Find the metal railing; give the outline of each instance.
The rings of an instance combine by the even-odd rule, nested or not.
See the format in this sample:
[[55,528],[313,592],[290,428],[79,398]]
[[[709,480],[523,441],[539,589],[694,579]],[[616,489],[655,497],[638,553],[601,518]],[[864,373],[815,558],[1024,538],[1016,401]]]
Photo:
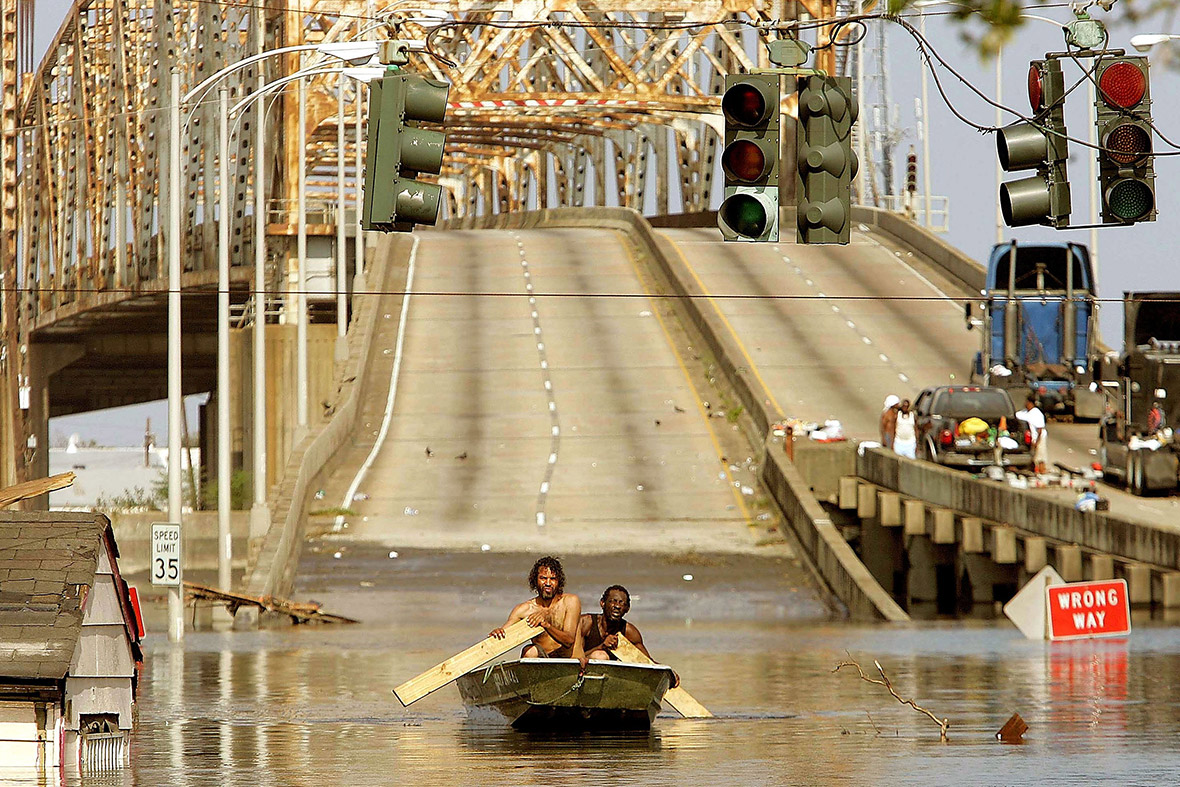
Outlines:
[[926,198],[921,195],[901,194],[903,195],[881,195],[881,207],[889,211],[902,214],[921,226],[927,227],[931,232],[944,233],[949,230],[949,197],[930,195],[930,212],[931,222],[927,223],[925,215]]
[[[337,218],[337,204],[335,199],[307,199],[304,203],[308,224],[335,225]],[[268,219],[269,223],[293,224],[297,222],[297,200],[289,199],[271,199],[268,208]],[[357,219],[354,196],[350,195],[345,208],[345,223],[349,226],[355,225]]]

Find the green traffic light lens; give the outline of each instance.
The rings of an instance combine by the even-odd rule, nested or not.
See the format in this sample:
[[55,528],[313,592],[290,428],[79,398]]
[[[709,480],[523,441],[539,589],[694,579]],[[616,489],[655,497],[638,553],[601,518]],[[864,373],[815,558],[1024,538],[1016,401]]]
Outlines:
[[759,238],[765,233],[768,222],[768,217],[764,206],[754,197],[747,194],[737,194],[730,197],[723,202],[720,208],[721,220],[734,232],[740,236],[753,239]]
[[1150,213],[1154,205],[1154,199],[1151,189],[1142,181],[1126,179],[1118,182],[1111,187],[1107,194],[1107,205],[1112,214],[1124,221],[1135,221]]

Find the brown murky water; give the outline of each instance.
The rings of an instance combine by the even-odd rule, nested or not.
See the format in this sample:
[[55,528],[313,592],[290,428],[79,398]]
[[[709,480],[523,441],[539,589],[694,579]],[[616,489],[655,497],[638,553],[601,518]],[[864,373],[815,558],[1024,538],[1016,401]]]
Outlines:
[[[521,598],[530,556],[403,554],[391,561],[383,551],[354,549],[334,560],[330,550],[307,556],[300,591],[366,623],[355,627],[299,627],[248,633],[193,633],[179,649],[157,635],[148,639],[132,768],[125,774],[84,783],[147,785],[476,785],[1077,784],[1081,783],[1170,784],[1180,782],[1180,630],[1159,624],[1140,626],[1128,640],[1047,644],[1025,641],[1007,622],[926,622],[904,627],[860,626],[826,622],[824,609],[809,591],[789,588],[790,565],[769,557],[696,557],[680,561],[625,555],[570,561],[571,589],[595,599],[600,587],[623,578],[635,595],[632,615],[656,656],[677,667],[687,688],[719,716],[713,721],[687,721],[665,710],[649,733],[630,735],[525,735],[497,723],[468,721],[455,690],[448,687],[406,710],[393,698],[391,687],[457,651],[499,622],[511,603]],[[850,673],[831,674],[847,650],[868,668],[878,658],[902,694],[952,720],[950,741],[940,743],[936,725]],[[1024,746],[1000,745],[992,735],[1015,710],[1031,725]]]

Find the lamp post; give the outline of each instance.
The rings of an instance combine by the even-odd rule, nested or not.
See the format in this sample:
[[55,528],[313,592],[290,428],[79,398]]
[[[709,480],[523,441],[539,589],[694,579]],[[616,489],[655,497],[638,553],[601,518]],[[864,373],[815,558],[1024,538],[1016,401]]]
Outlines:
[[[182,96],[180,70],[174,67],[170,75],[169,150],[168,172],[169,176],[167,239],[168,264],[167,371],[169,454],[168,465],[168,517],[170,522],[181,523],[183,506],[181,478],[183,396],[181,352],[182,316],[181,292],[182,280],[181,237],[182,188],[181,137],[191,115],[182,121],[182,108],[201,95],[217,81],[264,58],[295,51],[315,51],[351,62],[371,59],[380,46],[376,40],[286,47],[257,54],[221,69]],[[228,416],[223,417],[221,403],[228,391],[228,210],[228,131],[221,139],[222,210],[219,242],[222,246],[218,280],[218,372],[219,400],[218,447],[220,491],[218,497],[219,560],[218,577],[221,583],[229,575],[231,554],[228,529],[229,483],[225,481],[222,468],[228,469],[228,460],[222,461],[229,451]],[[182,585],[169,590],[169,640],[175,642],[182,641],[184,634]],[[265,430],[265,413],[265,409],[257,427]],[[259,489],[266,490],[265,482],[256,485],[256,502]],[[262,150],[260,146],[258,159],[261,173]],[[264,139],[260,122],[258,140]],[[223,110],[221,123],[225,122],[228,114]],[[261,280],[260,265],[255,284]],[[265,202],[256,195],[256,204]],[[265,260],[264,252],[255,259]],[[264,210],[257,218],[264,220]]]

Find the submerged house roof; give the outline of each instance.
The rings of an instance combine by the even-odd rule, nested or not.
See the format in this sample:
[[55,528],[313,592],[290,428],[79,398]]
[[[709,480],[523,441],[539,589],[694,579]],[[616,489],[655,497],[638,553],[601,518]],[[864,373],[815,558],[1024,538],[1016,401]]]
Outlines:
[[103,514],[64,512],[0,512],[0,678],[55,682],[66,677],[81,634],[85,601],[94,585],[104,547],[112,565],[123,619],[136,661],[141,659],[134,613],[131,606],[126,584],[118,574],[116,559],[118,554],[109,520]]

